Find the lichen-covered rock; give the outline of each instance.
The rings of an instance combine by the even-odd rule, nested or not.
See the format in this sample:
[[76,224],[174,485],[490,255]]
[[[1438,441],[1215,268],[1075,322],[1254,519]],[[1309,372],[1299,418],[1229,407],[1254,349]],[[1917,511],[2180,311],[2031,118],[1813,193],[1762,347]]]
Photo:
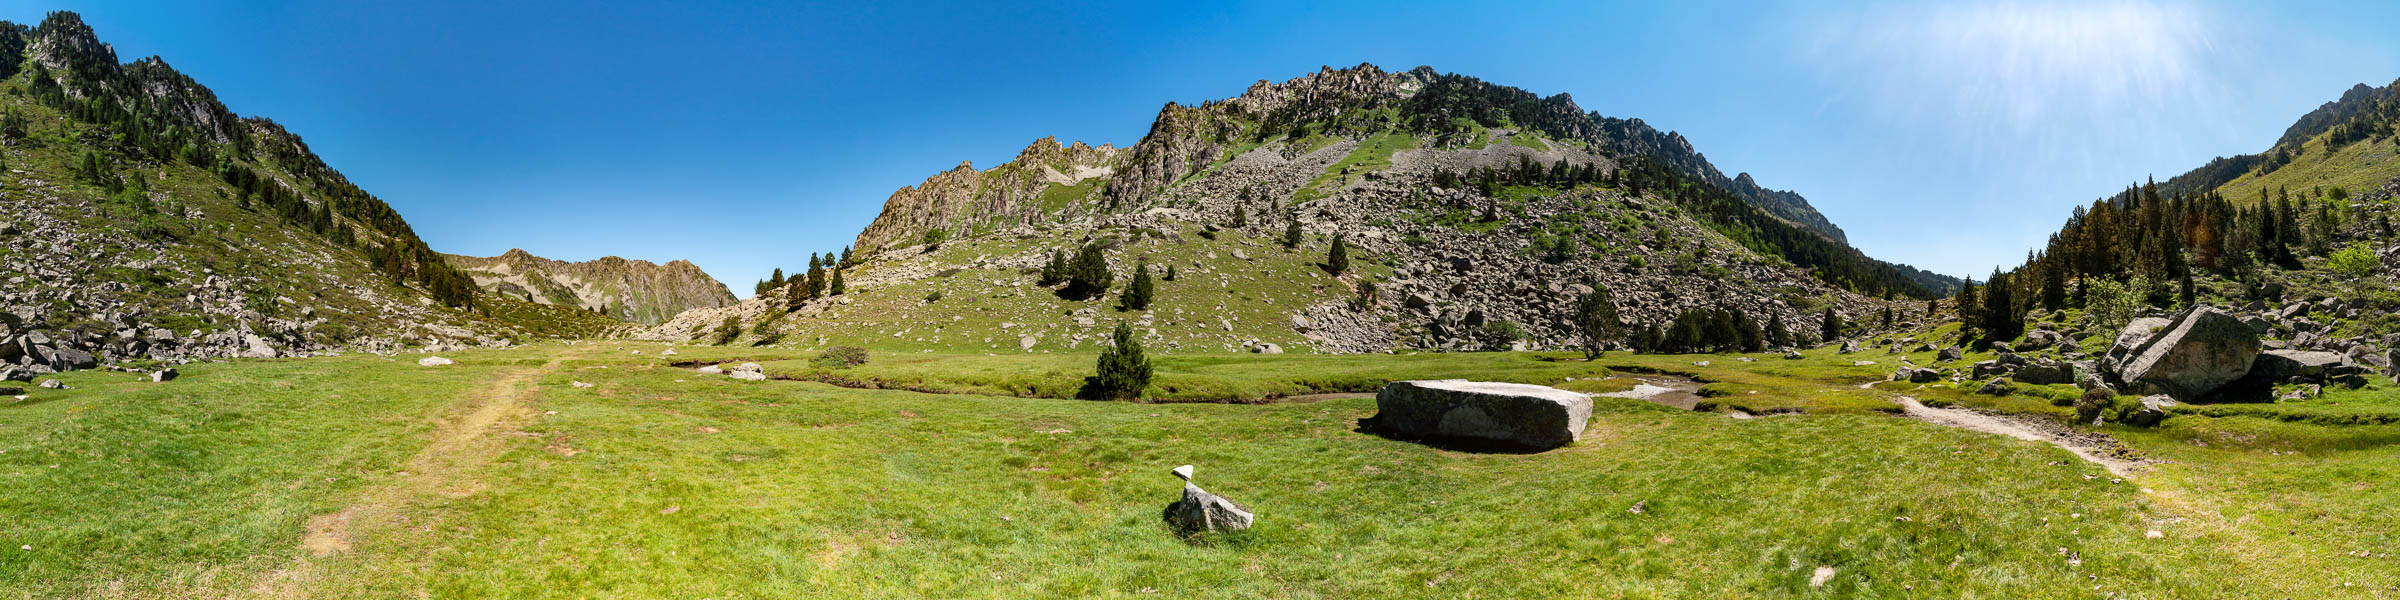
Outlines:
[[1169,524],[1182,532],[1222,531],[1237,531],[1249,529],[1255,520],[1252,512],[1228,499],[1208,492],[1187,481],[1183,486],[1181,499],[1171,504],[1166,510],[1165,517]]
[[[2173,326],[2137,344],[2141,348],[2128,356],[2119,371],[2120,379],[2138,392],[2167,395],[2186,400],[2203,397],[2247,374],[2260,352],[2261,344],[2256,334],[2234,317],[2218,309],[2204,307],[2188,311],[2175,320]],[[2120,334],[2120,343],[2141,333],[2136,329],[2147,326],[2138,321]]]
[[438,356],[429,356],[419,360],[418,365],[426,367],[443,366],[455,364],[453,360]]
[[1479,440],[1540,449],[1556,448],[1579,440],[1591,412],[1591,400],[1584,394],[1536,385],[1458,380],[1397,381],[1386,385],[1378,394],[1376,424],[1388,432],[1406,436]]

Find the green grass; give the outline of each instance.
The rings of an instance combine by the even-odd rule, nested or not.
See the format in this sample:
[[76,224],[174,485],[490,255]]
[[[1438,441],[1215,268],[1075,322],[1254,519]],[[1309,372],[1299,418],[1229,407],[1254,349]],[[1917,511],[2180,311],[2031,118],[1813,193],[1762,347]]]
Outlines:
[[2280,187],[2296,193],[2317,187],[2343,187],[2355,194],[2371,190],[2400,175],[2400,138],[2356,142],[2328,153],[2325,148],[2327,135],[2320,135],[2303,143],[2302,154],[2289,163],[2263,176],[2256,173],[2245,174],[2219,187],[2217,191],[2227,199],[2239,203],[2255,202],[2262,188],[2271,194]]
[[1036,199],[1044,215],[1056,215],[1065,209],[1089,197],[1093,191],[1102,183],[1102,179],[1097,177],[1077,182],[1071,186],[1053,183],[1044,188]]
[[[1144,396],[1147,401],[1252,403],[1308,394],[1376,391],[1390,381],[1402,379],[1471,379],[1546,384],[1608,375],[1606,368],[1562,355],[1523,353],[1475,353],[1467,354],[1373,355],[1158,355],[1152,361],[1158,375]],[[866,365],[839,369],[823,369],[809,365],[806,360],[786,360],[766,363],[770,375],[841,384],[846,387],[888,388],[930,392],[1072,399],[1094,368],[1091,354],[1016,354],[994,355],[879,353]]]
[[[1287,598],[1626,597],[2389,597],[2400,580],[2391,560],[2347,553],[2398,551],[2400,426],[2335,427],[2248,418],[2175,417],[2162,429],[2109,431],[2170,463],[2123,483],[2053,447],[1923,424],[1849,403],[1884,355],[1810,351],[1805,359],[1610,355],[1593,364],[1516,353],[1395,356],[1190,356],[1161,360],[1162,376],[1230,388],[1457,374],[1535,381],[1592,374],[1603,367],[1689,371],[1745,396],[1795,395],[1822,413],[1740,420],[1601,397],[1582,443],[1541,454],[1476,454],[1387,439],[1357,430],[1375,404],[1365,397],[1273,405],[1146,404],[849,389],[799,381],[741,382],[666,366],[661,345],[605,341],[454,354],[461,364],[431,369],[372,356],[196,365],[172,384],[137,383],[128,374],[78,373],[64,377],[77,387],[0,408],[0,598],[245,596],[610,598],[623,597],[1165,597]],[[395,472],[498,380],[531,372],[525,417],[489,432],[489,450],[422,473]],[[1178,538],[1158,521],[1178,485],[1166,468],[1198,464],[1198,483],[1255,509],[1260,524],[1244,534]],[[877,354],[865,369],[980,377],[1047,363],[1062,371],[1090,357]],[[299,549],[305,523],[365,499],[394,498],[393,521],[357,523],[351,549],[318,558]],[[799,360],[812,354],[775,348],[679,347],[674,360]],[[1597,392],[1622,388],[1623,378],[1575,381]],[[420,477],[469,485],[413,490]],[[1821,589],[1807,583],[1819,566],[1834,569]]]

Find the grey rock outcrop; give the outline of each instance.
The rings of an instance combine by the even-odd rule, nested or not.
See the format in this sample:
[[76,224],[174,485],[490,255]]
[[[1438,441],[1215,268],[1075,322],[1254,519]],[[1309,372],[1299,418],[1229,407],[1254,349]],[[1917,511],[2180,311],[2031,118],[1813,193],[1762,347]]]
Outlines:
[[2203,307],[2188,311],[2175,320],[2172,326],[2152,335],[2144,335],[2141,329],[2150,325],[2139,320],[2119,335],[2120,343],[2134,341],[2133,347],[2110,350],[2113,356],[2123,350],[2124,361],[2118,371],[2119,379],[2138,392],[2167,395],[2185,400],[2201,398],[2247,374],[2261,349],[2261,343],[2256,334],[2238,319],[2220,310]]
[[1591,399],[1584,394],[1536,385],[1458,380],[1392,381],[1377,396],[1376,426],[1394,434],[1413,437],[1464,439],[1543,449],[1556,448],[1579,440],[1591,412]]

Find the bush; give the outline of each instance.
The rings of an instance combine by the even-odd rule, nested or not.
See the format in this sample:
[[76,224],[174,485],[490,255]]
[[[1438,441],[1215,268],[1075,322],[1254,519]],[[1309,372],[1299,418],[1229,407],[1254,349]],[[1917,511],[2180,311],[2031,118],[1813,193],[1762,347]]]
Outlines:
[[835,369],[859,366],[868,363],[868,353],[862,348],[853,346],[834,346],[826,350],[811,361],[812,365],[822,368]]
[[742,327],[737,317],[728,315],[714,333],[716,345],[725,345],[739,337],[742,332]]
[[1139,398],[1152,379],[1153,370],[1131,328],[1120,322],[1113,332],[1113,346],[1101,354],[1097,361],[1097,374],[1086,383],[1086,395],[1091,398],[1118,400]]

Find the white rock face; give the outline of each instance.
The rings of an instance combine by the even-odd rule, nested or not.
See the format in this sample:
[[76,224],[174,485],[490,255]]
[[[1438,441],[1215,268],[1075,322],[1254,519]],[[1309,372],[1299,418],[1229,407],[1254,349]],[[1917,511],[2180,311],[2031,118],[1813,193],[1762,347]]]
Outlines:
[[1456,438],[1494,442],[1540,449],[1556,448],[1579,440],[1591,412],[1590,398],[1585,394],[1537,385],[1459,380],[1393,381],[1378,392],[1376,426],[1392,433],[1415,437]]
[[421,366],[427,367],[453,365],[454,361],[443,357],[435,356],[431,356],[420,359],[417,363]]

